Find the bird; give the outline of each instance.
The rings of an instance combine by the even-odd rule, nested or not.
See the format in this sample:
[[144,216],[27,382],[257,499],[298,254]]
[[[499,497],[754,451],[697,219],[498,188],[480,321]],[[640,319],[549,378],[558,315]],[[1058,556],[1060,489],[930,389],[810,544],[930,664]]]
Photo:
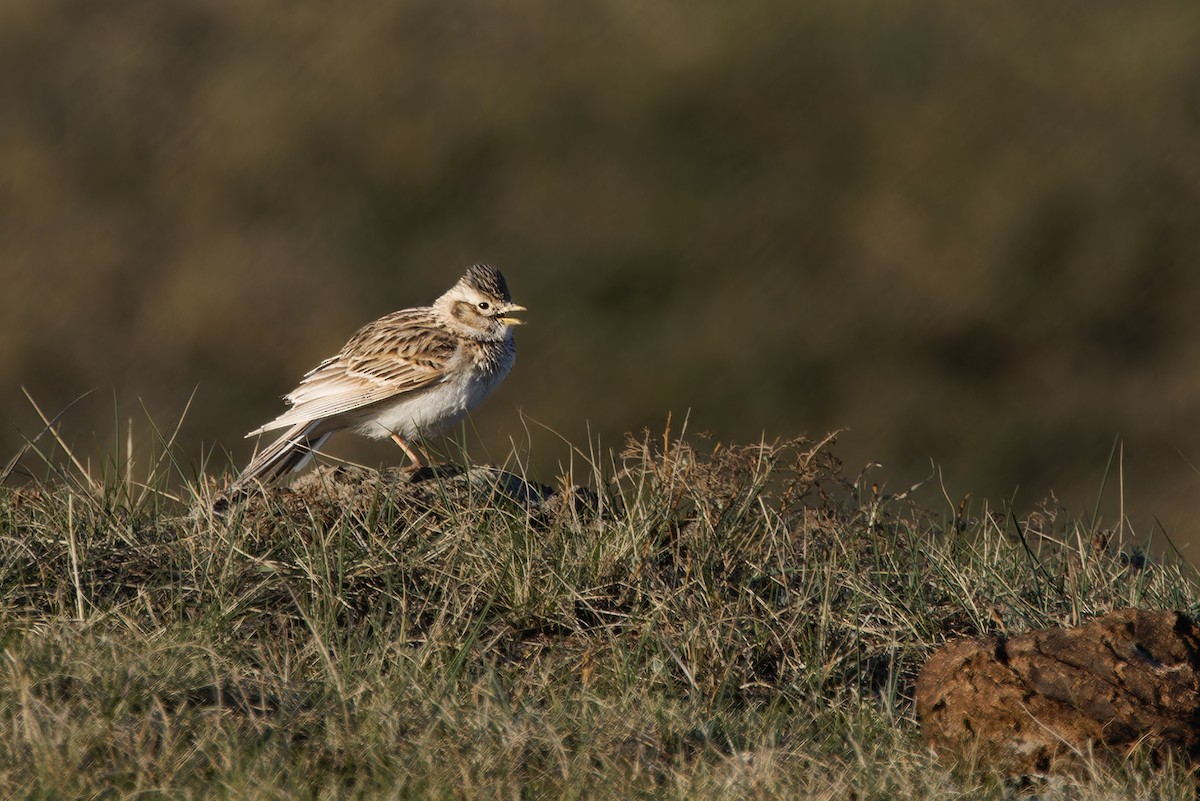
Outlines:
[[502,382],[515,363],[514,328],[524,322],[510,315],[527,309],[513,302],[504,276],[493,265],[475,264],[448,290],[430,305],[393,312],[359,329],[337,354],[323,361],[304,376],[297,387],[284,398],[290,407],[275,419],[245,435],[251,437],[286,428],[274,442],[256,454],[225,493],[235,498],[257,483],[266,484],[305,467],[333,434],[349,428],[374,439],[391,438],[418,469],[430,459],[417,440],[440,432],[464,418]]

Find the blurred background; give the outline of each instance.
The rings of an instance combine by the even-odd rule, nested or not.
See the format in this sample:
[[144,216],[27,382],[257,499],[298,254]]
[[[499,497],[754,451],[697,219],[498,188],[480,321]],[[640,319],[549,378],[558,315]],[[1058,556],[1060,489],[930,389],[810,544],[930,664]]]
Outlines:
[[[187,0],[85,4],[6,0],[0,17],[0,462],[41,428],[21,386],[51,415],[89,388],[97,390],[63,417],[63,435],[82,456],[103,460],[132,416],[139,448],[149,448],[147,416],[169,430],[195,390],[179,439],[181,457],[232,471],[254,448],[242,435],[282,411],[280,397],[361,325],[388,311],[432,301],[474,261],[497,263],[528,312],[515,371],[465,432],[474,459],[501,461],[516,439],[543,481],[589,436],[617,448],[625,431],[662,430],[668,414],[726,443],[850,428],[835,447],[853,476],[869,461],[890,492],[942,471],[926,488],[934,503],[1014,499],[1020,511],[1055,493],[1072,513],[1092,510],[1115,441],[1123,443],[1126,511],[1142,535],[1161,523],[1192,558],[1200,485],[1200,135],[1200,5],[1194,2],[967,4],[952,2],[604,2],[385,0],[353,3]],[[332,452],[372,464],[400,462],[396,448],[343,436]],[[1114,471],[1104,505],[1109,521],[1119,507]]]

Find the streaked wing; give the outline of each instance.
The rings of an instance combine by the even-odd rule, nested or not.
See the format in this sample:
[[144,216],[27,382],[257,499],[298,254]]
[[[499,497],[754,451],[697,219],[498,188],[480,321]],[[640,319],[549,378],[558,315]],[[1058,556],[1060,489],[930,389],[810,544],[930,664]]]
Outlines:
[[456,339],[443,327],[436,323],[427,308],[400,310],[366,326],[355,334],[337,355],[324,361],[305,376],[298,387],[285,398],[292,408],[250,435],[300,423],[334,416],[428,387],[443,379],[457,348]]

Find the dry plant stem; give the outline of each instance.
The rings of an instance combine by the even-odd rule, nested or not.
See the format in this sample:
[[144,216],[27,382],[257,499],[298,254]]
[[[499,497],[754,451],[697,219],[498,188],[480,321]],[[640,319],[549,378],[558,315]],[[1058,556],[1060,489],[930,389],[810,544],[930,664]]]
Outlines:
[[80,577],[78,549],[75,532],[73,507],[73,496],[68,498],[67,513],[67,530],[71,571],[75,594],[77,621],[82,623],[84,619],[84,602],[82,586]]

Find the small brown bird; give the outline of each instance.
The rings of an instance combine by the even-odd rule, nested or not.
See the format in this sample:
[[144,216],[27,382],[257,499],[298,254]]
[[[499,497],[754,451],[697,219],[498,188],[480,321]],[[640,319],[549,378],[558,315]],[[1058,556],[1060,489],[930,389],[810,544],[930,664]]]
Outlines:
[[255,482],[269,482],[306,465],[332,434],[350,427],[371,438],[392,438],[418,467],[429,458],[414,440],[446,429],[480,404],[501,382],[515,362],[514,326],[524,322],[509,315],[526,309],[513,303],[503,275],[495,267],[480,264],[470,267],[464,276],[430,306],[394,311],[357,331],[338,354],[316,366],[285,399],[291,407],[276,419],[246,435],[253,436],[283,428],[287,429],[277,440],[256,455],[227,491],[235,497]]

